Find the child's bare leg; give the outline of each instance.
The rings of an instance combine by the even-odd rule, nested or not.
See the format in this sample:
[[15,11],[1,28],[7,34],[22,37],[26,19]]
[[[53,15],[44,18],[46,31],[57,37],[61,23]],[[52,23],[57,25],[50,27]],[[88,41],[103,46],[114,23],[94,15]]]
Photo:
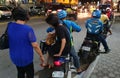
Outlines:
[[48,66],[49,62],[49,55],[48,52],[45,56],[47,57],[45,58],[46,60],[44,64],[40,66],[44,67]]

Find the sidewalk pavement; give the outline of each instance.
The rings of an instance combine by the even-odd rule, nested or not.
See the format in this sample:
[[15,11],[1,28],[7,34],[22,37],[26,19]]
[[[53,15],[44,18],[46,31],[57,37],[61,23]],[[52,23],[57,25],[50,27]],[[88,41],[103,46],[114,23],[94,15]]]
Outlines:
[[[119,34],[115,34],[117,33],[113,31],[113,35],[112,35],[109,37],[107,39],[108,44],[111,49],[111,50],[112,51],[107,54],[100,54],[99,56],[99,60],[98,58],[97,63],[94,68],[94,69],[90,71],[91,73],[92,74],[87,74],[87,77],[82,77],[85,78],[120,78],[120,53],[119,49],[120,47],[119,46],[120,42],[119,44],[120,41],[119,36],[120,38]],[[120,24],[114,24],[115,28],[116,27]],[[93,64],[91,67],[93,68]]]
[[120,69],[119,71],[120,65],[120,61],[119,63],[118,58],[120,58],[120,57],[117,56],[119,55],[111,53],[107,55],[101,55],[101,57],[98,62],[98,63],[92,73],[90,77],[88,78],[120,78]]

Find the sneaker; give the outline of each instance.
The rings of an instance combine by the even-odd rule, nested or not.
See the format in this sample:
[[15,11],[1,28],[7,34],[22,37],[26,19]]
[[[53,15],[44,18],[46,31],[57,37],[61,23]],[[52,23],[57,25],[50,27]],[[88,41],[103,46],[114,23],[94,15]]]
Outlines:
[[105,53],[109,53],[111,50],[112,49],[109,49],[105,50]]
[[71,64],[70,69],[76,69],[74,65],[72,65]]

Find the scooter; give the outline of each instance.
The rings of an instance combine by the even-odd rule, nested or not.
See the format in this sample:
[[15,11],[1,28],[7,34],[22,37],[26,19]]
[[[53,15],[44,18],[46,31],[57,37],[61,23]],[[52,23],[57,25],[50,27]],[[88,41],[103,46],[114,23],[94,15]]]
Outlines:
[[69,59],[65,56],[62,56],[58,57],[54,57],[54,62],[53,60],[54,66],[52,73],[52,78],[67,78],[68,72],[70,68],[69,67]]
[[78,54],[80,58],[80,62],[82,70],[86,70],[89,66],[96,58],[99,54],[98,50],[99,52],[99,46],[100,42],[94,38],[86,37],[83,42],[79,50]]
[[[53,65],[54,65],[52,69],[50,70],[52,70],[51,74],[49,78],[67,78],[68,74],[68,73],[70,70],[71,61],[70,60],[70,56],[69,55],[67,56],[61,56],[57,57],[59,56],[54,56],[53,59]],[[50,47],[50,45],[47,45],[45,40],[41,40],[40,43],[40,47],[44,55],[45,54],[46,54]]]

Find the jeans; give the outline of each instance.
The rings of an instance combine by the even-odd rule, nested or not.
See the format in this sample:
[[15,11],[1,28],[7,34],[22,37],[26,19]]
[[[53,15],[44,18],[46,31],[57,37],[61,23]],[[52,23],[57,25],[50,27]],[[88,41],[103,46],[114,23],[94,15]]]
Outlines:
[[74,46],[71,47],[70,56],[74,57],[73,58],[73,60],[74,66],[78,69],[80,67],[80,63],[79,58],[76,52],[75,51]]
[[26,78],[25,75],[26,73],[27,78],[34,78],[34,70],[33,63],[30,63],[30,64],[24,67],[20,67],[16,66],[17,68],[18,73],[18,77],[16,78]]
[[87,37],[91,37],[89,38],[93,37],[91,38],[96,38],[97,40],[101,42],[104,47],[105,51],[107,51],[109,49],[107,44],[106,40],[102,34],[91,34],[87,33]]

